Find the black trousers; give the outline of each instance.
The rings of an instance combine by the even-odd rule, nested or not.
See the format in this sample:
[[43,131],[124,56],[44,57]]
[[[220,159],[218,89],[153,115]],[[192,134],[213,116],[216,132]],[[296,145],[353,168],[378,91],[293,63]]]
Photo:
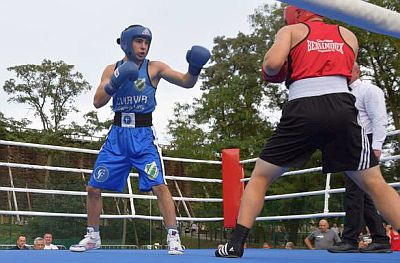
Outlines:
[[[389,243],[389,239],[386,235],[386,233],[381,216],[378,213],[371,198],[355,183],[348,177],[346,177],[345,188],[346,188],[345,199],[345,210],[346,214],[345,218],[343,234],[343,240],[358,245],[358,237],[364,226],[367,225],[371,235],[373,242],[380,243]],[[368,135],[371,141],[372,136]]]

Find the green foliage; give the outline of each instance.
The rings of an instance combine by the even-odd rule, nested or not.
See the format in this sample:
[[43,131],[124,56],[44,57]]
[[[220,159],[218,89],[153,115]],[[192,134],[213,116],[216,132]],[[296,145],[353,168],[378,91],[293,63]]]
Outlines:
[[114,120],[107,120],[103,122],[99,121],[98,116],[96,111],[91,111],[83,115],[84,121],[85,119],[85,123],[84,125],[80,125],[75,122],[71,122],[70,128],[71,132],[74,132],[81,135],[88,136],[92,136],[101,132],[108,129],[111,125],[113,121]]
[[[400,129],[400,42],[398,39],[391,37],[374,33],[355,27],[344,25],[355,33],[358,39],[360,48],[358,56],[358,60],[359,64],[365,67],[363,71],[364,76],[372,81],[376,85],[384,91],[385,95],[388,112],[391,122],[396,129]],[[382,0],[371,0],[369,3],[384,7],[397,12],[400,12],[400,1]],[[400,142],[400,137],[398,137],[398,141]]]
[[44,130],[58,131],[63,127],[62,123],[69,113],[78,111],[74,104],[74,99],[83,92],[90,90],[91,87],[88,82],[83,79],[83,75],[79,72],[73,72],[74,66],[66,64],[63,61],[53,62],[44,58],[41,65],[35,65],[31,64],[9,67],[8,70],[14,72],[19,81],[12,79],[6,80],[3,88],[5,92],[12,96],[7,100],[29,105],[34,111],[35,116],[40,117]]

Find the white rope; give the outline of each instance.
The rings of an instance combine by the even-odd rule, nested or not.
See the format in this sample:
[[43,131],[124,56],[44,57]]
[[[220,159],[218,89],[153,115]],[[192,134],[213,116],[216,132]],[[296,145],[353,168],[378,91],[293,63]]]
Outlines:
[[[322,171],[322,167],[316,167],[314,168],[310,168],[299,170],[293,171],[289,171],[282,174],[281,177],[285,176],[301,174],[308,173],[317,172]],[[251,177],[246,178],[240,180],[243,182],[249,181]]]
[[400,130],[397,130],[393,131],[387,132],[387,136],[391,136],[395,135],[400,134]]
[[167,157],[162,157],[163,160],[171,161],[184,162],[195,163],[212,164],[217,164],[219,165],[223,163],[220,161],[203,160],[189,159],[183,158]]
[[[76,191],[56,190],[42,189],[22,188],[4,187],[0,187],[0,191],[21,192],[27,193],[50,194],[66,195],[79,196],[86,196],[88,192],[80,191]],[[102,193],[103,198],[104,197],[129,198],[144,199],[151,200],[156,200],[157,198],[156,196],[150,195],[125,194],[115,193]],[[203,198],[181,197],[173,197],[173,200],[179,201],[202,202],[223,202],[222,198]]]
[[74,152],[79,153],[98,154],[99,152],[98,150],[84,149],[77,148],[71,147],[58,146],[29,143],[16,142],[12,141],[0,140],[0,144],[2,145],[15,146],[20,146],[34,148],[44,149],[61,151]]
[[[12,211],[0,210],[0,215],[15,215],[32,216],[36,216],[59,217],[67,217],[82,218],[86,218],[87,214],[60,213],[41,212],[21,211]],[[155,220],[159,220],[159,221],[163,220],[163,217],[159,216],[134,215],[133,215],[101,215],[100,218],[105,219],[136,219]],[[222,221],[225,219],[222,217],[206,218],[184,217],[177,217],[176,219],[179,221],[191,221],[206,222]]]
[[[265,197],[264,200],[274,200],[285,199],[301,197],[310,196],[323,195],[327,193],[328,194],[332,194],[343,193],[345,192],[345,188],[334,188],[336,189],[321,190],[304,192],[292,193],[288,194],[284,194],[268,196]],[[400,182],[395,182],[397,183],[389,183],[389,185],[395,188],[396,188],[400,187]]]
[[[2,166],[14,168],[31,169],[42,170],[46,170],[62,172],[67,172],[80,173],[91,174],[92,170],[91,169],[69,168],[64,167],[44,166],[38,165],[24,164],[14,163],[4,162],[0,162],[0,167]],[[222,183],[222,179],[218,179],[196,178],[191,177],[169,176],[165,176],[165,178],[169,180],[186,181],[198,182],[217,183]],[[138,173],[130,173],[129,176],[132,177],[138,177]]]
[[258,217],[257,216],[256,221],[273,221],[280,220],[299,219],[319,218],[330,217],[341,217],[345,216],[345,212],[331,212],[327,213],[323,213],[309,214],[296,215],[276,216]]
[[278,0],[302,8],[324,16],[341,21],[354,26],[373,32],[395,37],[400,39],[400,14],[394,11],[383,8],[361,0],[338,0],[332,1],[310,0]]
[[[16,142],[3,140],[0,140],[0,145],[18,146],[22,146],[26,147],[44,149],[62,151],[93,154],[97,154],[100,152],[97,150],[85,149],[70,147],[58,146],[48,145],[29,143]],[[204,160],[188,159],[184,158],[166,157],[162,157],[163,160],[182,162],[196,163],[213,164],[220,164],[223,162],[219,161]]]

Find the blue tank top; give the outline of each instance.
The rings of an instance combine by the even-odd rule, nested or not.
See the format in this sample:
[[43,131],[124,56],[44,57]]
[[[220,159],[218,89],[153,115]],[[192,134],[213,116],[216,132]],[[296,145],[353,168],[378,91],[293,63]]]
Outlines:
[[[141,65],[139,69],[139,73],[137,81],[128,81],[123,84],[118,90],[113,97],[113,103],[112,108],[114,112],[135,113],[149,113],[153,112],[157,104],[155,98],[156,88],[152,86],[149,78],[148,71],[148,66],[149,60],[145,59]],[[123,61],[117,61],[116,67],[122,66]]]

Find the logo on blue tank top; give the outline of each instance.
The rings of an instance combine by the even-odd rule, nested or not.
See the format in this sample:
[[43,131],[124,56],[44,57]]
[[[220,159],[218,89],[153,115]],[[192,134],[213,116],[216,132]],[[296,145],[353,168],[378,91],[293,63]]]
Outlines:
[[109,177],[109,172],[107,168],[103,166],[98,166],[100,167],[97,167],[93,174],[93,178],[98,182],[105,182]]
[[139,79],[134,82],[136,90],[140,92],[142,92],[146,87],[146,80],[144,78],[140,78],[142,79]]

